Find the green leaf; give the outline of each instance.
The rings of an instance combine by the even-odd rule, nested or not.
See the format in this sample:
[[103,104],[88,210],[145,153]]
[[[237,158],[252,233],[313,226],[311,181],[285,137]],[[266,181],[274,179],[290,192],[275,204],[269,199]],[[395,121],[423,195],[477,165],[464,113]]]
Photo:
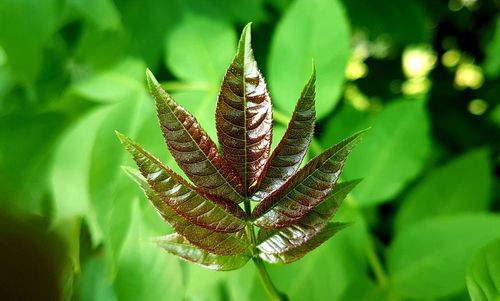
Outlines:
[[472,263],[469,267],[466,280],[469,293],[472,301],[496,301],[500,300],[500,240],[496,240],[485,247],[476,255]]
[[89,191],[88,171],[90,167],[91,153],[99,127],[105,119],[109,109],[95,111],[86,116],[78,123],[67,129],[57,147],[50,175],[50,186],[52,191],[54,204],[54,215],[53,220],[55,224],[77,217],[83,217],[88,213],[91,202]]
[[410,100],[398,100],[390,103],[379,114],[365,121],[373,128],[358,148],[354,151],[345,165],[344,174],[345,178],[364,178],[363,183],[354,191],[353,195],[358,203],[363,206],[374,205],[384,202],[393,197],[403,189],[407,183],[419,174],[428,155],[430,146],[429,123],[425,109],[425,102]]
[[370,301],[382,301],[391,300],[385,293],[383,288],[376,284],[366,275],[355,280],[350,283],[344,291],[338,301],[353,301],[357,300]]
[[492,214],[466,214],[450,217],[442,217],[425,220],[402,229],[393,240],[388,251],[388,268],[393,289],[401,297],[417,299],[433,299],[445,297],[459,292],[465,288],[465,274],[467,265],[477,251],[484,245],[491,241],[500,237],[500,216]]
[[117,273],[113,284],[114,290],[118,300],[123,301],[142,300],[146,301],[165,300],[183,300],[184,288],[182,282],[182,270],[177,260],[166,254],[159,248],[149,241],[151,235],[144,223],[143,213],[136,199],[131,206],[132,212],[127,235],[118,259],[117,269]]
[[293,248],[298,247],[306,242],[323,229],[330,220],[340,206],[343,200],[347,195],[360,181],[352,181],[338,184],[332,189],[330,197],[318,205],[309,213],[292,225],[278,230],[269,230],[261,229],[258,236],[257,243],[257,248],[262,252],[270,254],[284,252]]
[[346,224],[342,223],[329,223],[321,230],[317,234],[313,236],[308,240],[299,246],[287,250],[283,252],[277,253],[260,253],[259,256],[264,260],[270,263],[277,264],[287,264],[298,260],[322,244],[330,238],[339,231],[345,228]]
[[500,57],[497,55],[500,51],[500,17],[497,17],[496,24],[493,37],[489,42],[486,48],[486,56],[485,60],[483,64],[486,74],[490,77],[494,78],[500,76]]
[[168,252],[181,258],[189,262],[192,262],[209,269],[223,271],[227,271],[237,269],[243,267],[250,258],[248,255],[236,255],[224,256],[213,254],[198,248],[192,245],[183,237],[175,233],[169,235],[157,238],[155,241],[159,246]]
[[116,30],[120,28],[121,24],[120,20],[120,16],[114,3],[110,0],[67,0],[68,5],[72,6],[93,23],[101,30]]
[[168,212],[162,212],[163,205],[157,208],[162,215],[168,215],[172,209],[179,215],[192,223],[204,228],[220,232],[236,232],[246,227],[245,214],[241,208],[233,202],[226,199],[216,198],[201,194],[197,189],[189,184],[183,179],[136,143],[129,138],[117,132],[118,137],[125,148],[129,151],[142,174],[147,180],[150,186],[155,192],[168,206]]
[[339,176],[345,161],[351,150],[355,147],[364,131],[361,131],[344,140],[333,146],[312,160],[304,167],[295,174],[284,184],[259,203],[252,213],[252,218],[257,226],[264,228],[279,228],[287,226],[301,218],[311,211],[319,203],[329,196]]
[[315,91],[315,70],[313,70],[313,74],[304,88],[295,108],[285,133],[279,143],[273,151],[264,168],[262,182],[257,185],[258,191],[251,197],[255,200],[261,200],[284,183],[296,172],[308,150],[314,130],[315,114],[315,107],[314,103]]
[[59,22],[58,7],[58,1],[54,0],[41,1],[17,0],[4,0],[0,2],[0,44],[6,53],[10,69],[18,80],[27,85],[33,85],[42,67],[43,61],[43,48],[56,30]]
[[210,194],[232,200],[238,203],[242,201],[241,193],[243,189],[239,175],[219,153],[216,145],[201,127],[193,116],[173,100],[161,87],[150,71],[147,72],[148,83],[151,92],[155,100],[162,132],[170,152],[178,164],[193,183],[203,190],[210,191]]
[[199,16],[187,16],[180,24],[173,29],[166,41],[166,64],[177,77],[185,82],[202,84],[206,85],[206,89],[217,91],[224,72],[230,62],[235,50],[236,38],[234,30],[224,22]]
[[464,212],[480,211],[488,209],[491,200],[490,195],[492,184],[492,174],[490,163],[489,152],[485,149],[479,149],[467,153],[451,161],[445,165],[432,170],[420,183],[412,188],[403,202],[396,216],[396,228],[399,229],[418,221],[440,215],[449,215]]
[[257,66],[251,46],[251,40],[250,23],[243,30],[238,46],[237,52],[227,71],[221,86],[216,111],[216,125],[219,142],[224,156],[239,173],[243,181],[243,190],[246,195],[250,188],[260,177],[269,154],[272,135],[272,111],[271,102],[264,79]]
[[174,228],[176,232],[185,237],[191,243],[196,246],[215,254],[222,255],[233,255],[245,253],[247,249],[247,244],[245,233],[243,230],[233,233],[227,233],[217,232],[191,224],[190,222],[179,216],[167,205],[160,198],[150,187],[148,183],[140,173],[129,168],[125,168],[125,172],[139,185],[153,205],[158,209],[162,217]]
[[270,89],[273,96],[274,104],[287,113],[292,113],[294,106],[293,101],[300,92],[300,88],[305,81],[310,69],[311,60],[314,59],[318,73],[316,107],[319,118],[326,117],[335,106],[341,91],[344,78],[344,72],[350,52],[350,40],[349,25],[342,6],[339,1],[331,0],[298,0],[292,4],[278,24],[272,37],[272,41],[269,62],[269,75]]
[[113,291],[112,283],[109,274],[108,267],[104,259],[99,257],[94,257],[89,259],[84,263],[82,265],[82,271],[76,281],[76,286],[75,290],[76,300],[91,301],[117,301],[116,297]]
[[[173,83],[172,94],[176,101],[194,115],[210,137],[215,137],[216,133],[214,118],[217,96],[223,76],[235,53],[237,39],[234,29],[219,18],[208,18],[197,16],[188,16],[177,26],[173,30],[165,44],[166,65],[173,74],[182,81],[176,89]],[[210,2],[210,8],[214,8],[213,2]],[[197,8],[203,4],[198,3]]]
[[132,95],[138,95],[145,92],[143,76],[138,77],[139,74],[143,74],[145,67],[142,61],[128,59],[120,62],[110,68],[87,77],[76,82],[71,88],[71,92],[94,101],[105,102],[119,102],[128,99]]

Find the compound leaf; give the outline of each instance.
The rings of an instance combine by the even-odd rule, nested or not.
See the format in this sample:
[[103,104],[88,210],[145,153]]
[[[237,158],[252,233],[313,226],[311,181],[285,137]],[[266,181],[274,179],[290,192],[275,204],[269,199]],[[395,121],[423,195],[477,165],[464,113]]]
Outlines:
[[232,255],[244,253],[247,249],[248,245],[246,239],[244,230],[231,233],[225,233],[213,231],[193,224],[176,214],[158,195],[149,185],[146,179],[136,170],[129,168],[124,168],[124,170],[142,189],[148,198],[158,211],[162,218],[168,222],[175,230],[178,233],[184,237],[191,243],[196,246],[215,254],[222,255]]
[[217,255],[198,248],[189,243],[189,241],[177,233],[172,234],[157,238],[155,241],[159,246],[168,252],[179,257],[183,260],[197,264],[209,269],[223,271],[227,271],[237,269],[243,267],[250,258],[251,257],[245,254],[233,255]]
[[152,73],[148,70],[147,74],[148,84],[152,95],[155,100],[157,109],[158,117],[163,135],[170,152],[176,161],[190,179],[199,187],[207,191],[214,195],[230,199],[238,203],[242,201],[240,194],[243,190],[241,180],[238,174],[224,158],[219,153],[216,145],[201,127],[194,116],[188,112],[174,101],[172,97],[162,89],[160,85]]
[[350,152],[358,142],[363,130],[340,142],[324,152],[312,160],[303,168],[293,176],[284,184],[259,203],[255,208],[252,214],[252,218],[259,227],[266,228],[279,228],[284,227],[303,217],[313,209],[319,203],[329,196],[339,176],[345,161]]
[[220,232],[235,232],[244,228],[246,224],[244,220],[245,215],[241,208],[231,201],[215,197],[209,197],[198,193],[195,188],[190,185],[179,176],[167,167],[163,165],[160,161],[129,138],[117,132],[118,136],[125,148],[131,153],[141,172],[157,195],[172,209],[178,214],[196,225],[212,230]]
[[285,133],[277,146],[272,153],[264,168],[262,181],[258,187],[258,191],[253,195],[254,199],[259,200],[263,199],[270,193],[278,188],[290,178],[298,169],[306,153],[311,141],[314,130],[315,116],[315,88],[316,72],[314,68],[311,77],[304,88],[296,106]]
[[243,30],[235,57],[228,69],[221,85],[216,111],[216,126],[218,137],[224,156],[239,173],[243,181],[244,190],[246,194],[259,177],[269,156],[272,133],[272,113],[271,102],[264,79],[258,68],[251,47],[250,24]]
[[336,233],[346,227],[347,224],[341,223],[329,223],[315,235],[307,241],[299,246],[280,253],[260,253],[259,256],[264,260],[270,263],[277,264],[285,264],[293,262],[301,258],[311,251],[319,246],[330,238]]

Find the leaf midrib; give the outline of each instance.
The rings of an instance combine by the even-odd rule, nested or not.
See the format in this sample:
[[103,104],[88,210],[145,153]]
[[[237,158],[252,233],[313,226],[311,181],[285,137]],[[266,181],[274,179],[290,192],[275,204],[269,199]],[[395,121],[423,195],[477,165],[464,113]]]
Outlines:
[[[181,124],[185,131],[187,132],[191,142],[195,144],[197,149],[204,155],[206,161],[208,161],[211,166],[215,169],[217,174],[224,179],[224,181],[236,195],[240,196],[240,195],[235,189],[228,181],[225,176],[222,175],[218,169],[206,155],[193,138],[186,127],[185,127],[184,123],[180,121],[175,113],[167,102],[166,100],[162,100],[166,103],[167,107],[174,117],[179,124]],[[211,140],[211,139],[206,132],[201,126],[194,116],[191,117],[200,125],[200,129],[203,130],[209,139]],[[224,159],[219,152],[219,156],[221,160],[225,160]],[[241,202],[241,197],[239,200],[233,200],[239,203]],[[169,101],[174,102],[172,98],[171,100]],[[186,113],[185,109],[184,110]]]

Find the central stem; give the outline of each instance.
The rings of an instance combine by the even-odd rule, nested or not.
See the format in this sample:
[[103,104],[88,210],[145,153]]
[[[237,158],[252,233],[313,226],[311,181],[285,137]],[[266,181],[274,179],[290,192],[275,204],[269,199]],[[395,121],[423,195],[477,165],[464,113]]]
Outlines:
[[252,249],[251,248],[252,258],[254,263],[258,271],[259,276],[260,280],[266,291],[272,301],[287,301],[289,300],[286,295],[278,291],[274,285],[266,269],[263,260],[258,256],[258,252],[256,249],[256,238],[253,223],[250,221],[251,211],[250,199],[244,199],[244,206],[247,217],[247,221],[246,232],[247,236],[251,243]]

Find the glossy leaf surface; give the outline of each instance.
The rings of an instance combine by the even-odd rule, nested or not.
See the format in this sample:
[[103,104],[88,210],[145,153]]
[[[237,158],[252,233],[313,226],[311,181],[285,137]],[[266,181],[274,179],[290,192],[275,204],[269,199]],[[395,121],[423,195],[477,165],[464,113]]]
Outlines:
[[247,243],[245,239],[245,232],[242,230],[232,233],[226,233],[216,232],[193,224],[176,214],[158,195],[149,185],[145,178],[138,172],[126,167],[125,171],[135,182],[139,184],[151,202],[156,208],[160,214],[175,230],[178,233],[184,237],[191,243],[196,246],[213,253],[221,255],[232,255],[244,253],[247,248]]
[[235,232],[244,228],[246,224],[244,220],[245,214],[239,206],[230,201],[219,198],[209,198],[198,193],[195,189],[157,159],[129,138],[119,133],[118,136],[125,147],[132,155],[142,174],[147,180],[150,186],[165,203],[178,214],[193,223],[208,229],[220,232]]
[[299,246],[280,253],[260,253],[260,257],[264,260],[270,263],[279,264],[285,264],[293,262],[301,258],[311,251],[316,248],[346,226],[346,224],[340,223],[329,223],[319,232],[314,236]]
[[287,226],[301,218],[313,209],[316,205],[329,196],[339,176],[344,163],[353,147],[358,143],[360,136],[363,132],[358,132],[327,150],[312,160],[302,169],[255,207],[252,217],[258,226],[264,228],[279,228]]
[[250,25],[247,25],[242,33],[234,59],[228,69],[221,85],[216,111],[216,128],[223,155],[239,173],[242,179],[245,193],[248,193],[249,188],[256,182],[263,170],[269,155],[272,132],[272,113],[271,102],[264,79],[258,68],[251,48]]
[[500,300],[500,240],[496,240],[485,247],[477,254],[469,268],[466,280],[469,293],[472,301],[493,301]]
[[269,230],[263,229],[259,232],[257,249],[265,253],[271,254],[284,252],[290,249],[300,246],[313,237],[325,227],[341,204],[342,201],[347,195],[360,181],[352,181],[335,185],[329,198],[318,205],[310,212],[305,216],[292,225],[278,230]]
[[243,188],[239,175],[219,153],[216,145],[201,127],[195,118],[188,112],[174,101],[170,95],[163,90],[158,82],[154,77],[152,73],[148,71],[147,74],[148,84],[152,95],[155,100],[159,119],[163,135],[171,154],[179,165],[190,179],[199,187],[207,191],[214,195],[230,199],[238,203],[242,201],[240,194]]
[[159,246],[168,252],[181,258],[189,262],[195,263],[209,269],[216,270],[225,271],[237,269],[245,265],[250,258],[250,256],[245,254],[237,255],[230,255],[226,256],[213,254],[198,248],[189,243],[190,242],[178,234],[174,233],[169,235],[157,238],[155,241]]
[[311,77],[304,88],[295,108],[285,133],[271,155],[264,168],[263,179],[253,197],[254,200],[261,200],[288,180],[297,170],[306,154],[311,141],[314,130],[315,114],[315,90],[316,72],[314,68]]

